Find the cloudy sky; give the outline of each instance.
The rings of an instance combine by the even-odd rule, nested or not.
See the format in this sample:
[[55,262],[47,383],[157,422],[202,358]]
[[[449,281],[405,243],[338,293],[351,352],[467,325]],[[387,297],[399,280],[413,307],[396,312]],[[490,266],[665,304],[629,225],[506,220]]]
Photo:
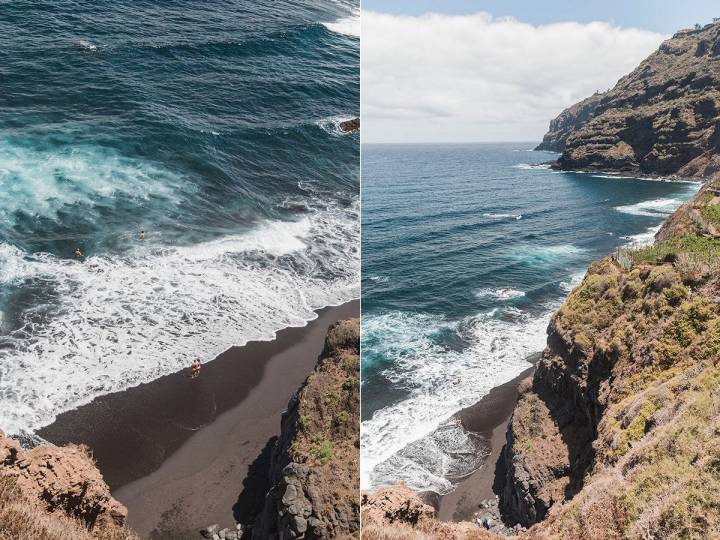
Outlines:
[[[675,14],[681,4],[668,2],[662,17],[664,0],[653,0],[654,9],[645,10],[646,25],[641,9],[611,9],[616,0],[604,1],[605,11],[622,16],[620,20],[603,17],[599,2],[548,2],[560,6],[583,5],[569,10],[536,9],[534,2],[514,0],[494,1],[449,0],[432,2],[423,0],[364,0],[362,19],[362,84],[363,142],[537,141],[541,139],[550,120],[563,109],[598,90],[606,90],[654,50],[673,30],[693,24],[685,21],[710,22],[712,8],[709,4],[700,11],[686,7],[682,16]],[[647,0],[636,0],[635,7],[647,4]]]

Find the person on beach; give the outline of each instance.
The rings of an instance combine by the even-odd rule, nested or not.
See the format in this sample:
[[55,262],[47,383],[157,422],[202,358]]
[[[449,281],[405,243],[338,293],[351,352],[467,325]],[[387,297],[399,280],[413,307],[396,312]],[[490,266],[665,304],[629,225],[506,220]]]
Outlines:
[[74,253],[74,254],[76,258],[80,258],[83,257],[83,254],[79,247],[77,247]]
[[191,367],[191,378],[197,378],[199,375],[201,368],[202,365],[200,359],[196,359],[193,363]]

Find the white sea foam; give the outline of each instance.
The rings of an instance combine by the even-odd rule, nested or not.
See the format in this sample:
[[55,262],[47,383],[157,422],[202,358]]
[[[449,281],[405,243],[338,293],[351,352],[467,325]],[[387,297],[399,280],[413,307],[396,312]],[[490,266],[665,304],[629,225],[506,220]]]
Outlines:
[[600,173],[589,171],[572,171],[573,173],[580,174],[587,174],[593,177],[607,179],[632,180],[638,180],[654,182],[669,183],[691,184],[699,187],[700,183],[696,180],[679,178],[663,177],[653,177],[629,176],[613,173]]
[[[363,345],[370,355],[380,354],[391,362],[383,375],[409,394],[406,398],[376,411],[361,427],[361,486],[365,489],[404,480],[414,490],[431,490],[444,494],[450,488],[446,476],[459,475],[478,464],[457,460],[463,449],[476,443],[457,429],[450,439],[442,436],[427,438],[448,420],[455,412],[476,402],[494,387],[512,379],[529,366],[524,358],[544,348],[547,322],[550,312],[550,307],[541,316],[532,316],[519,311],[504,320],[485,313],[456,323],[437,316],[399,312],[365,316],[363,322]],[[462,351],[440,346],[432,337],[438,331],[455,331],[469,346]],[[381,351],[371,350],[375,341],[380,344]],[[422,440],[423,444],[412,444]]]
[[523,246],[511,248],[513,251],[512,256],[517,260],[525,264],[532,264],[539,265],[554,264],[560,259],[566,260],[571,259],[584,252],[585,250],[572,244],[542,245],[537,245],[529,244]]
[[375,283],[381,284],[389,282],[388,281],[388,277],[386,276],[379,276],[371,275],[373,276],[369,276],[369,280]]
[[583,270],[571,275],[569,280],[567,281],[560,282],[560,288],[565,292],[569,293],[576,287],[581,283],[587,271]]
[[0,425],[10,433],[34,429],[52,422],[56,414],[92,400],[96,396],[130,387],[187,366],[195,356],[208,360],[233,345],[241,345],[251,340],[269,340],[282,328],[304,325],[316,316],[314,310],[330,305],[337,305],[358,296],[359,259],[358,255],[359,221],[357,205],[351,209],[329,208],[314,211],[301,220],[292,222],[266,221],[248,232],[192,246],[172,248],[141,246],[128,256],[92,256],[82,263],[43,254],[29,255],[12,246],[0,244],[0,277],[5,284],[35,279],[52,288],[59,299],[47,320],[24,313],[24,326],[7,337],[9,347],[0,348]]
[[634,235],[630,235],[622,236],[621,238],[628,241],[627,244],[633,247],[638,247],[650,245],[654,242],[654,238],[657,233],[661,228],[662,224],[649,228],[645,231]]
[[520,164],[513,165],[513,168],[524,170],[549,170],[551,167],[551,165],[547,163],[531,164],[522,163]]
[[323,22],[322,24],[329,30],[336,33],[346,35],[357,37],[360,38],[361,28],[361,18],[359,10],[354,10],[351,14],[345,17],[340,18],[332,22]]
[[84,39],[80,39],[75,42],[75,43],[79,48],[90,51],[95,51],[97,50],[97,46],[93,43],[88,40]]
[[157,167],[151,163],[123,157],[100,147],[77,147],[63,151],[55,149],[48,151],[26,147],[21,144],[5,143],[0,146],[0,218],[11,221],[16,212],[54,219],[58,210],[82,203],[93,203],[102,198],[109,198],[121,195],[132,199],[165,198],[171,203],[179,203],[181,189],[187,192],[192,186],[164,168]]
[[522,214],[502,213],[483,213],[482,216],[486,218],[493,219],[511,219],[518,220],[522,219],[523,215]]
[[493,298],[497,300],[508,300],[526,296],[524,291],[511,288],[484,288],[476,291],[475,296],[479,298]]
[[351,134],[351,132],[340,130],[340,123],[351,120],[355,117],[349,116],[332,116],[316,121],[315,124],[328,133],[335,136],[346,136]]
[[670,214],[683,204],[683,200],[675,198],[660,198],[640,202],[635,204],[618,206],[614,208],[619,212],[633,215],[655,217],[663,217]]

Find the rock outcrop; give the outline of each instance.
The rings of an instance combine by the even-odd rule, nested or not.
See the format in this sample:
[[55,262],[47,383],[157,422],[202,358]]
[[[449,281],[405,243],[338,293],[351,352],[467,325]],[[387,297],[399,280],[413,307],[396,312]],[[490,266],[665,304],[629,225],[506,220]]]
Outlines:
[[450,523],[437,521],[434,516],[435,512],[433,508],[422,501],[418,495],[404,485],[379,488],[376,492],[363,494],[362,506],[363,540],[431,539],[444,540],[494,540],[502,537],[487,531],[470,522]]
[[51,539],[72,538],[80,540],[87,538],[126,539],[137,539],[134,535],[123,528],[127,513],[126,508],[113,498],[107,485],[84,447],[76,446],[59,447],[41,445],[29,450],[22,449],[18,442],[0,433],[0,538],[40,538]]
[[561,169],[619,171],[636,174],[655,175],[674,175],[686,177],[707,177],[720,170],[720,21],[696,29],[682,30],[666,41],[632,72],[624,77],[608,92],[594,95],[564,111],[550,125],[550,130],[538,149],[563,151],[556,164]]
[[543,138],[543,140],[534,150],[547,151],[562,153],[565,148],[565,144],[568,137],[576,128],[586,122],[595,111],[599,103],[603,96],[601,93],[597,93],[569,107],[563,111],[554,119],[550,123],[549,129]]
[[359,319],[337,322],[330,327],[323,351],[313,372],[290,401],[281,423],[281,434],[273,450],[270,469],[270,490],[266,497],[264,508],[253,527],[253,538],[257,540],[303,538],[310,539],[359,538],[360,520],[359,497],[359,334]]
[[355,132],[360,130],[360,118],[356,117],[349,120],[339,122],[338,127],[339,130],[344,133],[350,133]]

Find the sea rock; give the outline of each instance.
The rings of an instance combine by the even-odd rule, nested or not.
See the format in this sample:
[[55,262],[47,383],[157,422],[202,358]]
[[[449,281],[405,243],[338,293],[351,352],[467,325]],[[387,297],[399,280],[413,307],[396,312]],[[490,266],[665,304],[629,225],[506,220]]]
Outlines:
[[360,118],[356,118],[358,117],[345,121],[343,121],[338,124],[338,129],[342,132],[346,133],[350,133],[359,131],[360,127]]
[[673,175],[688,177],[708,177],[720,170],[720,57],[716,51],[720,46],[720,21],[695,30],[680,31],[664,43],[632,72],[624,77],[608,92],[596,94],[565,110],[550,123],[550,129],[537,149],[563,152],[556,165],[562,169],[617,171],[634,174]]
[[266,496],[263,510],[255,521],[252,533],[253,539],[330,538],[358,538],[360,525],[357,479],[359,475],[359,319],[337,322],[331,326],[315,370],[291,399],[281,421],[281,434],[273,449],[269,474],[271,488]]

